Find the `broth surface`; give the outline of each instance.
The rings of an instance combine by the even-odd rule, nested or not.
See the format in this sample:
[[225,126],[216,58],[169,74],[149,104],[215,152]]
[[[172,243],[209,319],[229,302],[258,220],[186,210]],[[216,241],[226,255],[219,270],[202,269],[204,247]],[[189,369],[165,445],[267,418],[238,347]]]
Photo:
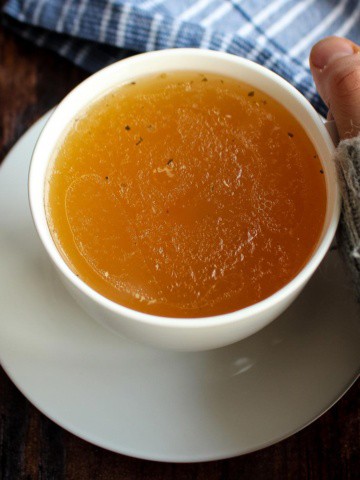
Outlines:
[[72,270],[96,291],[116,302],[133,309],[152,314],[175,317],[202,317],[230,312],[253,304],[271,295],[295,277],[314,251],[322,230],[326,207],[326,186],[321,164],[312,144],[302,128],[292,115],[272,98],[248,85],[226,77],[198,72],[176,72],[147,77],[119,87],[92,104],[76,119],[60,145],[48,174],[48,185],[45,199],[48,222],[57,247]]

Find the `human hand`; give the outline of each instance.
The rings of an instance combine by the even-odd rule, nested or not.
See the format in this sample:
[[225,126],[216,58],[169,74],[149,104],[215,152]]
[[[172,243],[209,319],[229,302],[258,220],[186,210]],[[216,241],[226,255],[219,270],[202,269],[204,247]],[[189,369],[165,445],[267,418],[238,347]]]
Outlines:
[[340,139],[352,138],[360,134],[360,47],[349,40],[337,37],[327,37],[316,44],[312,49],[310,56],[310,67],[318,91],[324,101],[329,108],[329,113],[328,118],[334,119],[339,133]]
[[310,66],[319,93],[329,108],[328,118],[334,118],[341,141],[335,152],[334,159],[337,166],[340,187],[342,194],[342,212],[337,237],[340,251],[350,270],[357,295],[360,302],[360,169],[360,47],[348,40],[336,37],[328,37],[316,44],[313,48],[310,55]]

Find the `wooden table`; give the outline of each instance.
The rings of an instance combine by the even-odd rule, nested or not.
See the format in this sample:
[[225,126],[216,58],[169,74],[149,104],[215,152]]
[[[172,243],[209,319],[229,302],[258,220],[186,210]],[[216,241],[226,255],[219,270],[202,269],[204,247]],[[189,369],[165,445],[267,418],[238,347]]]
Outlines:
[[[67,432],[50,421],[26,400],[0,367],[0,480],[65,479],[79,480],[152,479],[201,479],[205,480],[230,479],[258,480],[267,479],[332,479],[336,480],[360,478],[360,381],[333,407],[313,424],[295,435],[273,446],[252,454],[228,460],[197,464],[171,464],[143,461],[112,453],[92,445]],[[1,113],[0,138],[0,161],[19,138],[39,117],[60,101],[67,92],[86,77],[86,73],[51,52],[39,49],[18,38],[8,31],[0,30],[0,97]]]

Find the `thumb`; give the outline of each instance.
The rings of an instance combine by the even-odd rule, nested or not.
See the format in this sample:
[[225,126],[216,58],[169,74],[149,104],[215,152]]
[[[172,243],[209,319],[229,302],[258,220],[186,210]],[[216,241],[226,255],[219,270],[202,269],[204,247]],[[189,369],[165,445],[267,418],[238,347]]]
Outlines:
[[360,47],[350,41],[343,38],[335,37],[328,37],[317,43],[313,48],[310,55],[310,67],[318,91],[324,101],[329,108],[329,113],[334,119],[341,139],[354,137],[360,134]]

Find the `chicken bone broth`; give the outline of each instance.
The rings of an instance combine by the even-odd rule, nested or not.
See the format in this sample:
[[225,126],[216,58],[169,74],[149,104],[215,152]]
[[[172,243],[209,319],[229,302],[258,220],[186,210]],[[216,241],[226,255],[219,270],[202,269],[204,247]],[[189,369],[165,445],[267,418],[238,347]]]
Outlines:
[[296,119],[281,105],[263,92],[236,80],[212,74],[193,72],[174,72],[141,78],[117,88],[91,104],[76,117],[58,147],[48,171],[45,201],[48,223],[57,247],[70,268],[87,284],[102,295],[124,306],[147,313],[172,317],[204,317],[231,312],[263,300],[288,283],[304,266],[316,248],[323,226],[326,207],[326,185],[321,165],[313,145]]

